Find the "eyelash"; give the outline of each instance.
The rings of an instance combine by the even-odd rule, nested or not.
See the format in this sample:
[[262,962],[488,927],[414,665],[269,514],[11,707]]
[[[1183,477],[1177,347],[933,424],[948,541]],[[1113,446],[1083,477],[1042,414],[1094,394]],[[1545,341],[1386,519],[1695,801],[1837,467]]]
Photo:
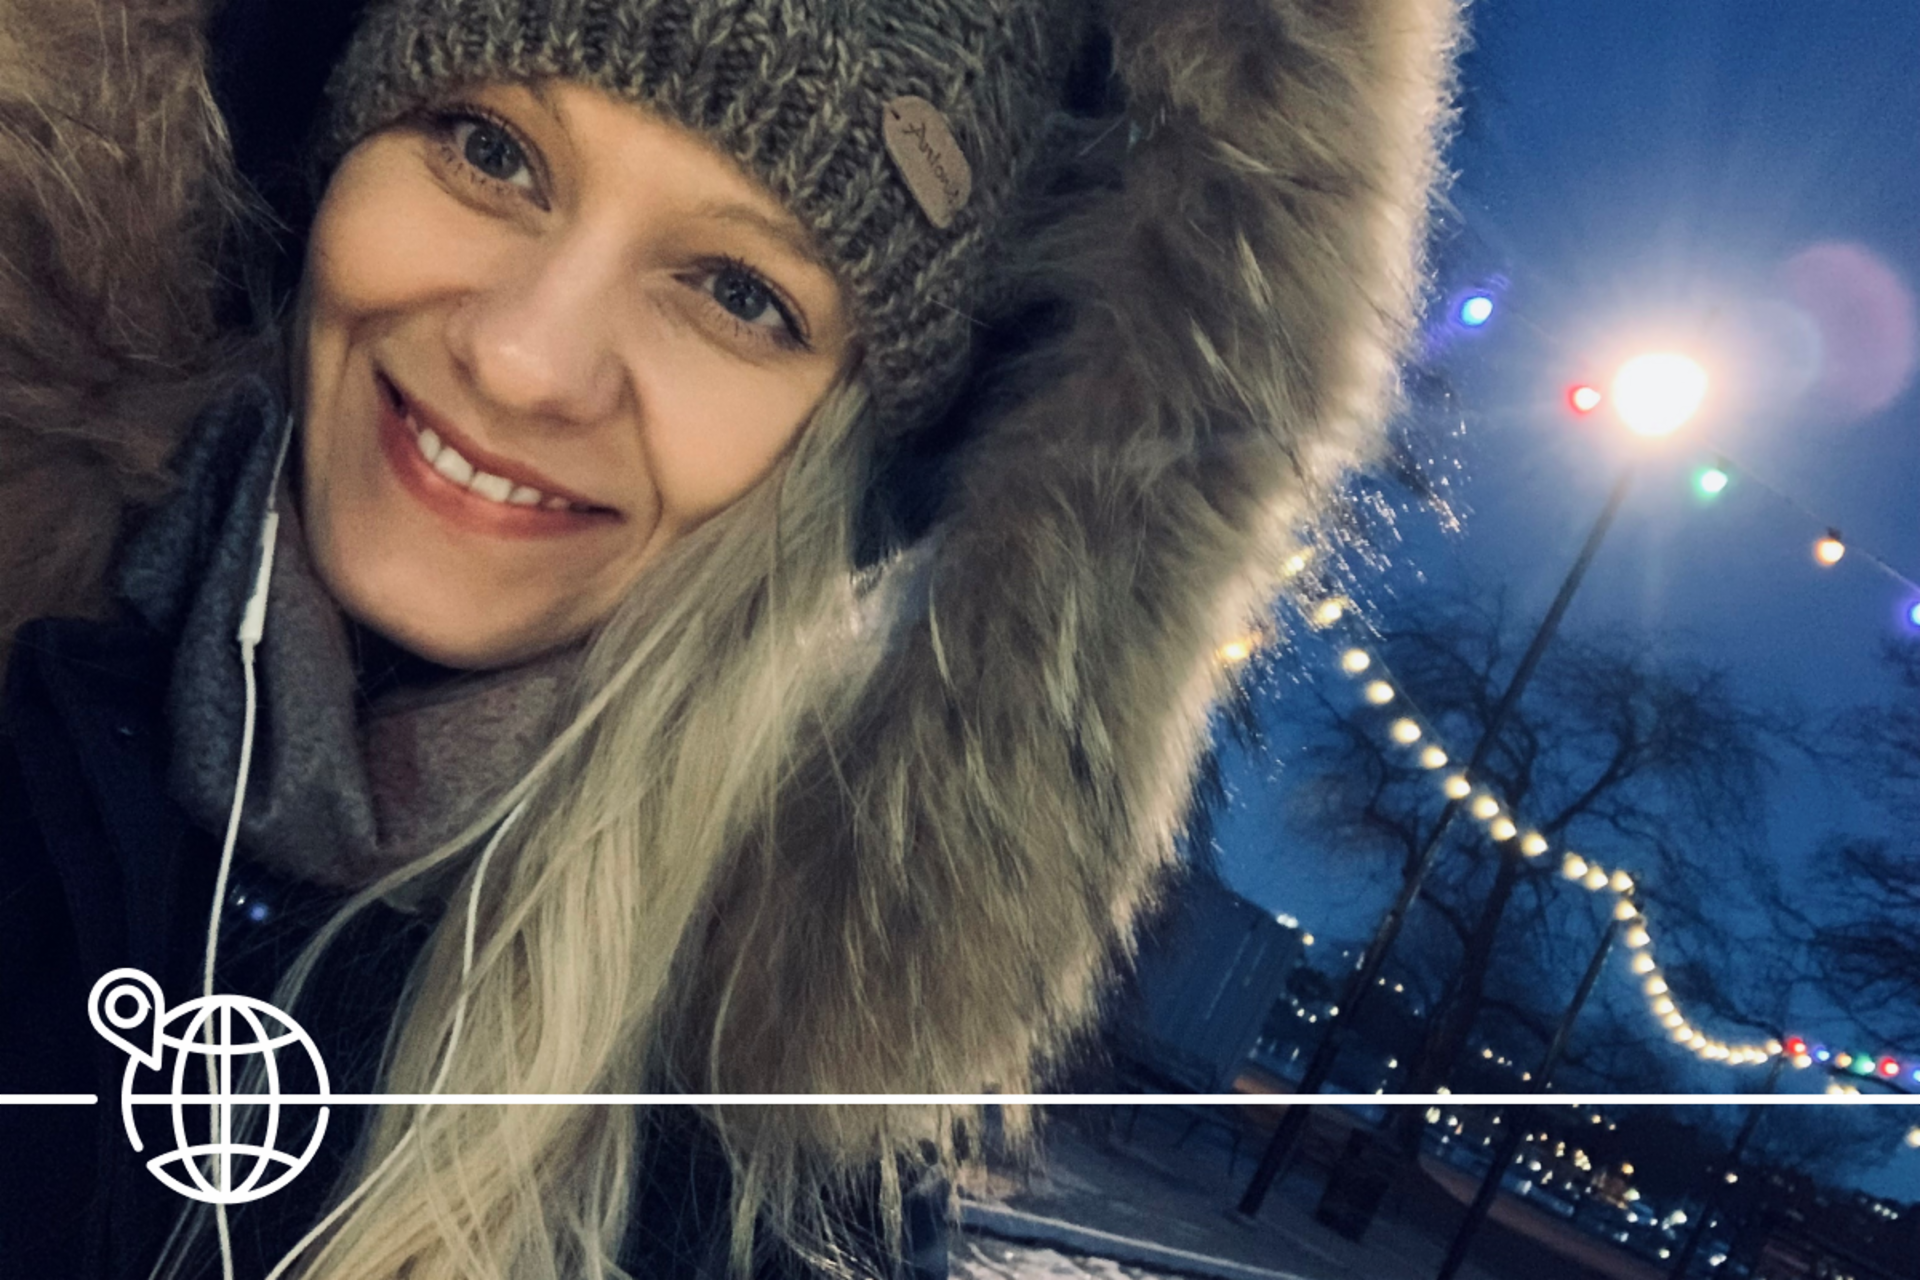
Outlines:
[[[523,167],[539,186],[544,188],[547,179],[534,160],[535,151],[510,123],[494,112],[472,103],[458,103],[424,114],[429,133],[439,145],[446,162],[479,183],[517,197],[532,199],[543,210],[547,207],[544,198],[535,192],[481,171],[468,160],[454,144],[454,133],[461,124],[483,124],[502,132],[518,149]],[[726,309],[707,290],[698,290],[711,312],[746,340],[787,350],[812,350],[804,327],[792,302],[764,273],[745,260],[732,255],[720,255],[701,262],[702,280],[729,272],[747,277],[762,289],[783,323],[781,331],[747,322]]]

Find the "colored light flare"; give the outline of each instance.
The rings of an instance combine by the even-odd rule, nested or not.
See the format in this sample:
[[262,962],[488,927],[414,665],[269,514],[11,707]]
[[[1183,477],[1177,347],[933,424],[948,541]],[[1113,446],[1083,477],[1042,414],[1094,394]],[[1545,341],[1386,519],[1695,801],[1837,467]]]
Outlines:
[[1476,293],[1463,300],[1458,309],[1457,315],[1461,324],[1471,328],[1477,328],[1485,325],[1493,314],[1494,306],[1492,298],[1485,294]]
[[1597,388],[1586,384],[1580,384],[1571,388],[1568,393],[1568,403],[1575,412],[1584,415],[1592,412],[1599,407],[1604,397]]

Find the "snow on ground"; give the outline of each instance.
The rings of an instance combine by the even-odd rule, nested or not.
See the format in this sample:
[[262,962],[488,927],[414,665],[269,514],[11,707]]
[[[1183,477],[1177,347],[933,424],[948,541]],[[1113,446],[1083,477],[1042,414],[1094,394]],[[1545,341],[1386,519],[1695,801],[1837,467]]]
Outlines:
[[956,1244],[951,1261],[952,1280],[1171,1280],[1166,1274],[1117,1263],[1107,1259],[1070,1256],[1045,1248],[1013,1244],[985,1237],[971,1237],[963,1244]]

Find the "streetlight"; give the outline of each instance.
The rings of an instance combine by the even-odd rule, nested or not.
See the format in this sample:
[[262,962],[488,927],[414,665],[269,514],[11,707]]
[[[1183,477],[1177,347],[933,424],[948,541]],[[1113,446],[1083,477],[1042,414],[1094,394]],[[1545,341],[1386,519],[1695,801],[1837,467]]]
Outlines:
[[[1316,1095],[1327,1081],[1346,1034],[1375,981],[1434,860],[1446,831],[1473,789],[1472,780],[1486,760],[1546,650],[1629,491],[1635,468],[1630,463],[1618,477],[1587,538],[1482,732],[1462,772],[1448,778],[1445,788],[1449,800],[1404,876],[1402,887],[1349,978],[1334,1016],[1308,1064],[1296,1093]],[[1692,417],[1704,402],[1708,379],[1703,367],[1688,357],[1667,351],[1635,357],[1622,366],[1614,380],[1611,397],[1624,424],[1637,435],[1669,435]],[[1286,1108],[1240,1201],[1232,1213],[1252,1219],[1296,1145],[1311,1108],[1293,1106]],[[1597,407],[1600,401],[1576,394],[1571,400],[1576,410]]]
[[1663,352],[1640,355],[1626,362],[1615,376],[1611,393],[1618,414],[1632,432],[1645,436],[1666,436],[1679,428],[1697,412],[1707,392],[1708,380],[1704,369],[1689,357],[1677,353]]

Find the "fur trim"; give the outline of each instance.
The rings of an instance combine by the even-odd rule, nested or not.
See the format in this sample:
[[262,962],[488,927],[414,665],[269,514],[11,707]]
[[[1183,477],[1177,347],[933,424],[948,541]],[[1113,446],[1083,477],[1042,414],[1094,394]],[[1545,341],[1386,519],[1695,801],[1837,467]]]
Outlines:
[[227,214],[233,210],[224,127],[206,85],[201,31],[206,0],[0,0],[0,670],[14,630],[39,615],[96,615],[106,604],[105,577],[125,517],[166,492],[165,462],[208,393],[202,382],[214,349],[211,253]]
[[[736,987],[729,1089],[787,1090],[797,1082],[839,1078],[851,1092],[1023,1092],[1095,1017],[1100,990],[1172,856],[1212,703],[1223,690],[1213,653],[1273,601],[1293,536],[1348,469],[1376,456],[1422,280],[1422,240],[1438,170],[1460,14],[1452,0],[1120,0],[1112,14],[1116,60],[1137,122],[1155,122],[1124,162],[1119,189],[1096,194],[1022,246],[1017,270],[1029,294],[1064,296],[1075,319],[1015,373],[1022,395],[973,427],[938,536],[925,615],[879,674],[858,723],[838,735],[777,825],[768,856],[743,859],[720,902],[721,951],[755,973]],[[755,878],[804,886],[805,910],[729,913],[726,902],[768,901]]]
[[[848,1092],[1022,1091],[1093,1017],[1100,988],[1167,865],[1219,680],[1214,647],[1272,600],[1291,537],[1346,471],[1376,454],[1421,279],[1420,248],[1446,115],[1459,0],[1112,0],[1115,61],[1144,135],[1125,160],[1118,189],[1089,193],[1006,251],[1018,294],[1064,297],[1073,321],[1012,370],[1019,393],[974,424],[931,552],[926,607],[875,678],[856,722],[832,731],[769,828],[770,855],[741,857],[722,887],[712,944],[689,978],[695,1007],[735,962],[752,975],[734,987],[724,1087],[760,1093],[833,1078]],[[205,397],[191,379],[209,367],[211,244],[229,213],[226,139],[206,88],[198,0],[0,0],[0,638],[36,614],[93,607],[123,512],[156,496],[181,425]],[[791,910],[727,912],[778,877]],[[864,1123],[817,1108],[819,1124]]]

